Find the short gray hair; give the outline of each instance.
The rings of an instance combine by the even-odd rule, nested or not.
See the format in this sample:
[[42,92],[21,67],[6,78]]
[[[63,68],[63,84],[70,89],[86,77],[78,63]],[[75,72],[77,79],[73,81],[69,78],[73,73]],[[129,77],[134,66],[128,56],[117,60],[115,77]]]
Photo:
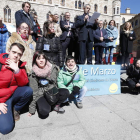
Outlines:
[[85,4],[83,8],[84,8],[84,9],[88,6],[92,7],[91,6],[90,4]]

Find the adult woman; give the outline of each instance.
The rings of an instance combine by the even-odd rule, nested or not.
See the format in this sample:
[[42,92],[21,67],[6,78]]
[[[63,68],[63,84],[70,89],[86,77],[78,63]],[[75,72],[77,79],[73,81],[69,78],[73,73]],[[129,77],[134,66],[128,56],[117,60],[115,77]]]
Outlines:
[[[36,52],[33,58],[33,68],[31,73],[29,76],[29,84],[30,86],[33,90],[33,100],[30,105],[29,108],[29,116],[33,115],[35,113],[36,109],[36,104],[38,108],[38,112],[40,117],[44,117],[46,118],[51,110],[51,106],[44,97],[43,95],[44,91],[47,91],[51,89],[57,85],[56,83],[59,70],[59,68],[55,65],[50,63],[47,59],[46,55],[41,51],[37,52]],[[58,100],[54,109],[54,111],[56,111],[59,113],[64,113],[65,111],[64,109],[60,107],[60,104],[66,100],[69,95],[67,90],[64,89],[60,89],[58,95],[59,95]]]
[[78,95],[78,97],[76,99],[76,104],[78,108],[82,108],[83,106],[82,102],[83,98],[86,93],[87,89],[84,85],[85,83],[85,79],[83,74],[81,70],[80,70],[78,65],[76,65],[76,61],[74,57],[72,56],[68,56],[66,59],[65,65],[66,64],[59,73],[59,75],[57,79],[58,86],[61,90],[61,88],[68,89],[70,94],[69,98],[70,100],[74,98],[74,96]]
[[136,90],[139,94],[140,92],[140,59],[136,59],[133,64],[133,65],[128,66],[127,73],[128,77],[126,81],[126,83],[131,90],[137,89]]
[[129,54],[132,53],[133,46],[133,42],[136,38],[135,34],[132,28],[132,26],[130,22],[126,22],[124,26],[124,29],[123,30],[120,34],[120,45],[122,56],[122,65],[121,65],[122,67],[126,66],[127,67],[129,63]]
[[62,33],[62,31],[59,24],[58,25],[57,20],[55,16],[56,15],[49,15],[49,19],[48,20],[52,22],[53,22],[54,26],[55,37],[59,37]]
[[115,21],[113,20],[111,20],[108,25],[106,29],[107,35],[108,33],[108,38],[106,39],[105,52],[105,56],[106,64],[108,64],[108,59],[109,51],[110,49],[110,65],[112,63],[113,57],[113,51],[116,46],[116,40],[118,36],[118,32]]
[[60,42],[60,38],[59,37],[55,37],[54,25],[53,22],[49,21],[48,21],[44,23],[43,30],[43,37],[40,37],[37,42],[36,50],[43,50],[45,54],[50,62],[56,64],[58,66],[62,67],[63,65],[62,49]]
[[17,32],[13,32],[11,36],[8,40],[6,47],[6,51],[7,53],[12,43],[18,43],[22,44],[25,48],[25,50],[21,59],[24,63],[25,60],[27,63],[25,67],[26,67],[26,70],[28,74],[31,71],[32,67],[32,59],[35,51],[36,45],[36,44],[32,38],[32,36],[30,34],[30,30],[29,26],[25,23],[21,23],[21,25],[17,28]]

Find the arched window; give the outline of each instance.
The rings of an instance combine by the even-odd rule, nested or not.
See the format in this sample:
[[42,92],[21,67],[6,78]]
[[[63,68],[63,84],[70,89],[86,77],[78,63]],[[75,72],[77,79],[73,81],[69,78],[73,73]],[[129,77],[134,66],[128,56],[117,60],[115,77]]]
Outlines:
[[117,7],[117,14],[119,14],[119,7]]
[[30,0],[28,1],[36,2],[36,0]]
[[48,3],[51,4],[52,4],[52,0],[48,0]]
[[80,1],[78,1],[78,9],[81,9],[82,7],[82,2]]
[[135,21],[135,26],[139,25],[138,24],[138,20]]
[[10,10],[9,6],[6,6],[4,9],[4,22],[11,23],[11,8]]
[[107,6],[105,6],[104,9],[104,14],[107,14]]
[[77,1],[75,1],[75,8],[77,8]]
[[122,24],[126,23],[125,22],[125,18],[123,16],[122,20]]
[[94,12],[97,12],[98,11],[98,7],[96,3],[94,6]]
[[132,27],[134,27],[134,23],[132,21]]
[[49,15],[51,15],[51,12],[49,11],[46,16],[47,21],[49,19]]
[[64,14],[62,13],[60,16],[60,20],[62,20],[63,22],[64,18]]
[[61,5],[64,6],[65,6],[65,0],[61,0]]
[[115,8],[113,8],[114,12],[115,15]]

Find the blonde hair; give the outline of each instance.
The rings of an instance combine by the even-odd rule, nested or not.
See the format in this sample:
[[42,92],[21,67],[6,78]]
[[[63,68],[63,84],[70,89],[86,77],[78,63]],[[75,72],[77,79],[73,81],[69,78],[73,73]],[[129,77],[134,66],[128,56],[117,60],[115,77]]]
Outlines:
[[126,30],[127,23],[128,24],[130,25],[129,30],[133,30],[131,22],[126,22],[124,26],[123,30]]

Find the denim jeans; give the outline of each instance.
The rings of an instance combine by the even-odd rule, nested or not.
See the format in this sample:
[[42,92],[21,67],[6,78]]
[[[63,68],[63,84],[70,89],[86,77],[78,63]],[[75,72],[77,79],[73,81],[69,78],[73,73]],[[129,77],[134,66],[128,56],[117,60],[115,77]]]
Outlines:
[[[87,91],[87,87],[85,86],[83,86],[80,90],[80,94],[75,95],[76,101],[78,102],[82,102],[83,99]],[[69,101],[68,97],[64,102],[64,103],[68,101]]]
[[109,50],[110,48],[110,62],[112,62],[113,58],[113,53],[114,47],[110,46],[108,47],[106,47],[105,50],[105,59],[107,64],[108,62]]
[[13,94],[5,103],[6,105],[7,103],[7,113],[5,114],[4,115],[1,111],[0,120],[0,133],[5,134],[7,134],[13,130],[15,123],[15,122],[13,118],[13,106],[16,111],[20,111],[30,99],[31,95],[32,97],[33,91],[30,87],[26,86],[23,87],[18,87]]

